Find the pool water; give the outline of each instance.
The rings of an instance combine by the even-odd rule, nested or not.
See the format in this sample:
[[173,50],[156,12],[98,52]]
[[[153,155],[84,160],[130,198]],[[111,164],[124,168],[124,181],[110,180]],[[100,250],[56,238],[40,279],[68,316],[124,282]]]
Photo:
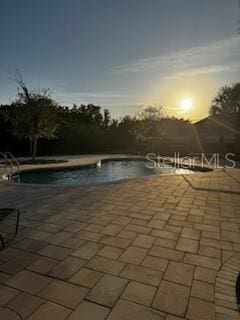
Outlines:
[[109,161],[101,162],[101,166],[88,166],[73,168],[38,170],[24,171],[20,173],[20,182],[23,183],[40,184],[81,185],[85,185],[117,181],[139,177],[148,176],[159,174],[173,174],[192,173],[192,170],[182,169],[177,169],[170,166],[156,169],[151,169],[146,166],[146,162],[142,160],[119,160]]

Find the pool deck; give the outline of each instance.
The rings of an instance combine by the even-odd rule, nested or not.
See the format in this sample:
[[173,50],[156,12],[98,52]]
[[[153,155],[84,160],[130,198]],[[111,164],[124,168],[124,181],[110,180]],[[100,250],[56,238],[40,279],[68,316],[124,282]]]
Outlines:
[[[37,186],[0,183],[0,197],[1,207],[19,207],[22,213],[18,237],[8,243],[8,248],[0,252],[0,319],[9,320],[21,319],[36,320],[131,320],[135,318],[141,320],[212,320],[239,319],[235,295],[235,283],[240,267],[240,170],[236,169],[220,170],[184,176],[152,176],[115,183],[91,186]],[[71,159],[72,164],[94,163],[103,156],[86,156]],[[15,220],[11,220],[5,226],[4,232],[10,232]]]

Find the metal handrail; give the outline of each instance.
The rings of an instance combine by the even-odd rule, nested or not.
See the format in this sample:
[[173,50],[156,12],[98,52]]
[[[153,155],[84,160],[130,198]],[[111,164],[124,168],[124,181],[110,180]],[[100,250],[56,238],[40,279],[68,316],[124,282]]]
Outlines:
[[[11,162],[12,166],[12,177],[13,175],[17,176],[18,182],[19,182],[20,175],[19,174],[20,170],[19,169],[19,163],[18,161],[13,155],[10,151],[6,151],[5,154],[9,161]],[[14,164],[16,167],[16,171],[14,171]]]
[[[19,182],[19,180],[20,166],[19,161],[15,158],[11,152],[7,151],[6,150],[5,154],[9,161],[12,163],[14,162],[16,166],[17,170],[17,176]],[[14,166],[13,164],[12,168],[13,170],[13,166]],[[11,160],[9,158],[10,156]],[[14,171],[13,174],[15,173]]]
[[[8,178],[12,176],[13,174],[13,170],[12,163],[7,156],[7,155],[2,152],[0,152],[0,154],[3,158],[5,162],[5,173],[7,174]],[[10,169],[10,173],[9,175],[7,168],[9,167],[6,165],[9,165]]]

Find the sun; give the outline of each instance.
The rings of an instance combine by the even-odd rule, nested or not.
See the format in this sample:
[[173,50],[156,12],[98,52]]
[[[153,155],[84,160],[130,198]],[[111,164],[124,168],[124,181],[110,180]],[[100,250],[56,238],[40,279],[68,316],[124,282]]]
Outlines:
[[182,112],[186,112],[190,110],[192,108],[193,104],[192,99],[190,98],[185,98],[181,100],[180,103],[180,108]]

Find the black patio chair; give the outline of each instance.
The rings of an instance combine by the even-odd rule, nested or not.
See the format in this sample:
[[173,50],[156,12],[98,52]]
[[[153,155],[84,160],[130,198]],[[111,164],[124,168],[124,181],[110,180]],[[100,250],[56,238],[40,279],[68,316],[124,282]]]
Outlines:
[[[16,224],[14,237],[16,235],[18,231],[20,215],[20,211],[18,209],[14,208],[0,208],[0,224],[2,224],[9,216],[14,214],[16,213],[17,215]],[[4,240],[2,235],[0,233],[0,240],[2,244],[2,248],[5,248],[5,245]]]

